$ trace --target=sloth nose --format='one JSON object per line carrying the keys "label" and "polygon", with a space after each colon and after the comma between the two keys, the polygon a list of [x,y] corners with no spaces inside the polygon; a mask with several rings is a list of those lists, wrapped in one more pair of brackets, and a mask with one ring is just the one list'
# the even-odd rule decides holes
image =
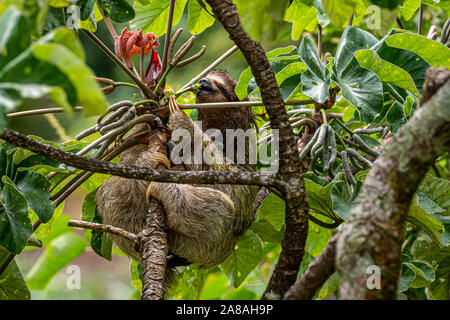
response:
{"label": "sloth nose", "polygon": [[200,80],[200,85],[203,87],[208,87],[209,83],[209,80],[205,78]]}

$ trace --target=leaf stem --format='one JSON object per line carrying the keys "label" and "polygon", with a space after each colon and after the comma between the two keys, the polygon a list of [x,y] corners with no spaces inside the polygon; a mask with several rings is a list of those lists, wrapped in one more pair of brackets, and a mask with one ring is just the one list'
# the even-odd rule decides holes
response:
{"label": "leaf stem", "polygon": [[168,64],[168,59],[169,59],[168,55],[169,47],[171,39],[171,33],[173,21],[174,12],[175,0],[170,0],[169,10],[168,17],[168,21],[167,25],[165,38],[164,49],[162,65],[162,69],[161,69],[163,73],[165,72]]}
{"label": "leaf stem", "polygon": [[348,128],[339,118],[337,118],[335,119],[340,126],[348,133],[351,135],[349,136],[353,136],[353,131]]}
{"label": "leaf stem", "polygon": [[160,106],[155,100],[147,99],[145,100],[141,100],[133,103],[133,104],[135,107],[148,103],[150,103],[157,107],[161,107]]}
{"label": "leaf stem", "polygon": [[422,35],[423,21],[423,4],[421,0],[421,2],[419,12],[419,17],[418,30],[418,34]]}
{"label": "leaf stem", "polygon": [[325,109],[321,108],[323,109],[320,109],[321,115],[322,113],[323,123],[326,124],[327,124],[327,115]]}
{"label": "leaf stem", "polygon": [[206,68],[200,73],[181,88],[180,90],[183,90],[190,86],[194,84],[202,78],[221,63],[227,58],[233,54],[234,52],[238,50],[238,47],[235,45],[226,52],[210,65]]}
{"label": "leaf stem", "polygon": [[170,63],[169,65],[161,77],[161,78],[156,87],[153,93],[156,96],[158,96],[159,89],[160,89],[165,81],[165,80],[167,76],[171,70],[172,69],[172,65]]}

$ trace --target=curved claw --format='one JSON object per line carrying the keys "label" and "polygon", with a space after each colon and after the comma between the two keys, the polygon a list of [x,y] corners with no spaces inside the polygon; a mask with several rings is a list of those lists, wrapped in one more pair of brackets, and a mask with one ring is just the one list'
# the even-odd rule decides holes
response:
{"label": "curved claw", "polygon": [[179,106],[176,100],[176,98],[174,95],[169,97],[169,110],[171,114],[177,113],[178,112],[182,112],[182,111]]}

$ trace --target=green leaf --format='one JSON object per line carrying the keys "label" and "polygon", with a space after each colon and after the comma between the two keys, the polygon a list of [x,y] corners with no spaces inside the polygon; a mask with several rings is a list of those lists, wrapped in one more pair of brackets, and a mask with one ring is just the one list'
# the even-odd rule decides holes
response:
{"label": "green leaf", "polygon": [[[112,239],[107,235],[109,234],[99,231],[89,230],[85,229],[84,231],[86,239],[90,242],[92,248],[97,254],[106,259],[111,261],[112,245]],[[82,208],[82,220],[85,221],[97,223],[102,223],[102,218],[99,214],[97,210],[97,206],[95,198],[98,188],[91,192],[85,197]]]}
{"label": "green leaf", "polygon": [[[134,7],[136,14],[134,19],[130,23],[130,27],[133,29],[141,28],[143,33],[152,32],[154,33],[159,37],[166,33],[170,1],[170,0],[154,0],[149,4],[145,5],[135,1]],[[177,0],[175,4],[173,20],[173,26],[177,25],[181,18],[187,0]]]}
{"label": "green leaf", "polygon": [[[198,1],[194,0],[190,0],[188,4],[188,29],[190,33],[195,35],[199,34],[212,25],[215,21],[214,17],[209,14],[206,10],[202,8]],[[207,8],[212,12],[208,4],[206,4]]]}
{"label": "green leaf", "polygon": [[77,35],[74,31],[70,30],[67,28],[58,28],[49,33],[44,37],[40,40],[42,41],[43,39],[52,41],[52,42],[61,44],[68,49],[73,53],[79,58],[84,61],[86,58],[83,47]]}
{"label": "green leaf", "polygon": [[30,289],[39,290],[43,290],[51,279],[63,268],[69,263],[82,254],[85,248],[86,244],[83,238],[73,233],[64,233],[50,242],[38,260],[26,275],[27,283]]}
{"label": "green leaf", "polygon": [[23,195],[27,200],[28,204],[31,208],[38,216],[41,222],[44,223],[48,222],[51,218],[53,214],[55,208],[50,199],[50,195],[49,188],[51,184],[44,176],[38,173],[29,171],[24,171],[18,173],[16,181],[16,187]]}
{"label": "green leaf", "polygon": [[[253,76],[250,68],[248,67],[241,73],[240,78],[237,85],[235,89],[236,94],[240,100],[244,99],[249,93],[248,89],[249,83],[252,80]],[[287,57],[291,56],[295,53],[296,47],[294,46],[285,47],[277,48],[271,51],[265,53],[270,62],[276,61],[277,57],[280,59],[283,57]]]}
{"label": "green leaf", "polygon": [[315,258],[320,255],[328,243],[332,235],[331,230],[316,225],[312,223],[309,224],[308,236],[305,248],[310,255]]}
{"label": "green leaf", "polygon": [[236,288],[243,282],[248,275],[261,261],[263,257],[263,247],[260,239],[253,231],[247,231],[240,239],[231,255],[220,265],[221,270],[226,274],[227,278],[231,281],[232,285]]}
{"label": "green leaf", "polygon": [[222,300],[253,300],[257,297],[255,292],[248,289],[247,290],[244,286],[225,294],[222,298]]}
{"label": "green leaf", "polygon": [[419,8],[421,3],[421,0],[404,0],[403,4],[400,8],[399,12],[402,17],[407,21],[408,21],[412,18]]}
{"label": "green leaf", "polygon": [[101,91],[99,86],[93,77],[93,73],[82,60],[62,45],[54,43],[34,43],[32,47],[33,55],[42,61],[53,64],[69,78],[75,87],[77,92],[79,102],[84,108],[86,116],[96,115],[101,113],[107,106],[107,103],[105,98]]}
{"label": "green leaf", "polygon": [[329,296],[331,294],[335,293],[339,288],[339,277],[337,273],[335,272],[324,284],[321,288],[318,295],[317,300],[322,300]]}
{"label": "green leaf", "polygon": [[41,85],[35,84],[22,84],[3,82],[5,83],[0,83],[0,94],[1,98],[0,105],[6,113],[12,112],[24,104],[25,99],[31,99],[38,100],[46,97],[50,98],[60,106],[69,111],[71,110],[71,106],[67,100],[67,96],[62,88],[54,86]]}
{"label": "green leaf", "polygon": [[0,34],[0,70],[8,63],[23,52],[29,45],[30,41],[28,27],[26,20],[14,6],[10,6],[3,14],[0,19],[0,30],[3,30]]}
{"label": "green leaf", "polygon": [[[301,83],[301,79],[300,74],[306,70],[305,64],[301,62],[294,62],[289,64],[279,71],[276,75],[276,79],[284,100],[287,100],[293,93]],[[258,87],[250,93],[255,94],[260,92]]]}
{"label": "green leaf", "polygon": [[285,217],[285,205],[284,201],[273,193],[270,193],[263,201],[257,212],[257,221],[267,221],[273,226],[276,231],[280,231],[284,225]]}
{"label": "green leaf", "polygon": [[96,0],[78,0],[77,2],[77,6],[79,6],[80,10],[80,19],[83,20],[87,20],[94,8]]}
{"label": "green leaf", "polygon": [[17,190],[14,184],[7,176],[3,176],[2,181],[4,185],[4,190],[0,204],[0,244],[11,252],[17,254],[21,252],[26,245],[29,236],[32,232],[31,222],[28,215],[28,205],[26,200],[23,196],[20,191]]}
{"label": "green leaf", "polygon": [[402,268],[401,275],[399,281],[398,293],[401,293],[407,291],[416,277],[416,274],[413,269],[410,268],[408,264],[404,263],[402,263]]}
{"label": "green leaf", "polygon": [[440,221],[434,217],[430,215],[436,212],[436,208],[424,194],[420,195],[416,193],[413,198],[409,209],[408,214],[407,220],[412,223],[419,227],[428,234],[433,241],[435,243],[442,248],[442,244],[441,242],[444,231],[444,227]]}
{"label": "green leaf", "polygon": [[322,1],[324,8],[324,10],[330,19],[333,25],[340,28],[346,26],[351,16],[354,12],[356,8],[357,4],[357,0],[324,0]]}
{"label": "green leaf", "polygon": [[200,293],[199,300],[208,300],[219,299],[229,290],[228,279],[226,275],[222,273],[216,273],[210,273],[207,277],[203,286]]}
{"label": "green leaf", "polygon": [[[17,265],[16,261],[12,260],[7,267],[0,276],[0,300],[30,300],[31,296],[30,292]],[[0,261],[4,261],[4,260],[10,253],[4,248],[0,247]]]}
{"label": "green leaf", "polygon": [[429,284],[435,280],[435,274],[433,270],[429,264],[427,262],[423,261],[414,260],[410,263],[408,262],[404,262],[404,264],[408,267],[413,270],[416,276],[410,286],[412,288],[420,288],[428,286]]}
{"label": "green leaf", "polygon": [[130,265],[131,282],[134,287],[140,292],[142,292],[142,278],[143,270],[143,266],[133,259],[132,258]]}
{"label": "green leaf", "polygon": [[261,220],[262,221],[257,221],[253,222],[253,223],[249,229],[256,233],[260,238],[261,240],[266,242],[281,243],[281,241],[283,234],[283,230],[277,231],[269,222]]}
{"label": "green leaf", "polygon": [[381,112],[383,105],[383,100],[382,96],[383,92],[382,88],[382,84],[376,74],[369,70],[361,68],[355,58],[353,59],[342,73],[333,79],[339,86],[345,99],[358,109],[362,121],[370,124]]}
{"label": "green leaf", "polygon": [[238,0],[233,2],[237,7],[240,19],[245,29],[253,39],[260,40],[264,32],[271,33],[272,37],[276,39],[277,33],[280,30],[279,25],[280,25],[289,2],[288,0],[262,0],[256,1]]}
{"label": "green leaf", "polygon": [[301,76],[301,81],[303,85],[302,92],[319,103],[324,103],[329,95],[329,90],[331,86],[331,76],[330,72],[320,58],[310,35],[308,35],[303,40],[299,48],[299,55],[303,62],[307,67],[307,71],[303,72]]}
{"label": "green leaf", "polygon": [[400,34],[389,35],[385,40],[387,44],[392,47],[407,50],[413,52],[425,60],[429,65],[436,67],[444,67],[450,70],[450,49],[439,42],[428,39],[425,37],[417,34],[409,33],[398,33]]}
{"label": "green leaf", "polygon": [[410,74],[401,68],[380,58],[377,53],[373,50],[360,50],[355,53],[355,57],[361,67],[366,68],[374,72],[378,76],[381,81],[390,83],[407,90],[412,93],[417,97],[419,97],[419,92],[416,87],[414,82]]}
{"label": "green leaf", "polygon": [[357,50],[368,49],[378,43],[378,40],[370,33],[360,29],[353,27],[347,27],[342,35],[340,42],[339,42],[335,57],[335,62],[333,67],[340,75],[351,62],[353,60],[354,54]]}
{"label": "green leaf", "polygon": [[[198,265],[189,265],[191,266],[184,267],[183,270],[179,276],[177,276],[177,281],[176,286],[170,288],[170,293],[174,293],[174,298],[178,300],[193,300],[204,299],[200,295],[203,290],[205,282],[207,278],[210,274],[210,269],[200,269]],[[227,281],[226,276],[222,273],[220,273],[223,277]]]}
{"label": "green leaf", "polygon": [[[295,90],[299,87],[300,79],[296,74],[302,72],[305,68],[298,55],[296,55],[296,49],[293,45],[285,48],[278,48],[266,53],[266,55],[273,70],[276,75],[281,90],[284,98],[291,96]],[[252,94],[259,93],[259,89],[249,67],[242,74],[236,87],[235,91],[239,98],[242,99]],[[290,68],[286,68],[291,64],[296,64]],[[278,75],[281,71],[283,74]]]}
{"label": "green leaf", "polygon": [[379,6],[383,8],[394,9],[400,4],[402,0],[370,0],[371,3],[375,5]]}
{"label": "green leaf", "polygon": [[389,37],[396,34],[403,32],[395,29],[393,29],[381,40],[375,45],[371,49],[375,50],[382,59],[396,65],[400,67],[409,73],[413,79],[418,90],[420,93],[422,90],[426,71],[430,66],[426,61],[419,56],[411,51],[395,48],[388,45],[385,40]]}
{"label": "green leaf", "polygon": [[445,179],[435,177],[429,174],[427,174],[423,179],[419,186],[419,190],[425,194],[437,204],[441,208],[445,211],[444,216],[450,216],[450,181]]}
{"label": "green leaf", "polygon": [[31,33],[34,37],[38,37],[42,34],[46,16],[48,11],[48,0],[24,0],[23,4],[22,11],[27,20],[28,20],[28,24],[30,28]]}
{"label": "green leaf", "polygon": [[305,186],[307,194],[308,201],[310,209],[334,220],[338,220],[333,210],[333,203],[331,199],[331,191],[335,183],[330,183],[325,186],[322,186],[312,180],[305,178]]}
{"label": "green leaf", "polygon": [[318,23],[317,18],[317,14],[318,10],[311,6],[305,4],[300,0],[294,0],[286,11],[285,13],[284,20],[293,23],[292,28],[291,37],[293,41],[298,40],[301,36],[304,30],[310,31],[314,31]]}
{"label": "green leaf", "polygon": [[120,23],[124,23],[129,21],[135,17],[135,11],[131,5],[125,0],[99,0],[98,2],[106,17],[110,17],[114,21]]}
{"label": "green leaf", "polygon": [[396,88],[388,83],[383,83],[384,98],[385,102],[382,109],[380,113],[373,122],[373,126],[379,126],[386,122],[389,124],[390,129],[392,133],[396,133],[400,128],[403,125],[407,122],[407,118],[405,110],[405,106],[407,101],[404,103],[402,102],[403,98],[397,91],[401,88]]}
{"label": "green leaf", "polygon": [[377,43],[376,38],[366,31],[351,27],[347,27],[343,34],[338,46],[333,67],[333,79],[339,86],[345,99],[358,109],[362,122],[370,123],[379,115],[382,110],[383,104],[383,92],[382,83],[375,73],[365,68],[361,68],[354,56],[355,52],[362,49],[368,49]]}
{"label": "green leaf", "polygon": [[66,7],[70,5],[71,3],[70,1],[66,0],[49,0],[49,6],[56,7]]}
{"label": "green leaf", "polygon": [[334,213],[338,215],[342,219],[347,221],[350,216],[350,212],[351,208],[355,201],[358,195],[363,183],[358,179],[355,187],[352,193],[347,180],[343,177],[343,173],[341,175],[337,177],[336,182],[332,188],[330,196],[332,200]]}

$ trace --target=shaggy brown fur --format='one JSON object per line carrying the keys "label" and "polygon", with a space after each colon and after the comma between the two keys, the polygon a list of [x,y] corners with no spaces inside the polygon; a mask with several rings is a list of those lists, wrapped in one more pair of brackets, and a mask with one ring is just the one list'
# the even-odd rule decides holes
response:
{"label": "shaggy brown fur", "polygon": [[[147,189],[152,196],[162,201],[167,215],[169,252],[193,263],[197,263],[204,267],[214,266],[224,261],[232,251],[239,237],[246,231],[253,221],[252,205],[259,187],[234,185],[186,185],[182,184],[149,182],[113,177],[99,188],[96,198],[98,208],[104,223],[116,226],[137,234],[143,229],[148,208],[145,196]],[[251,110],[247,108],[237,108],[233,110],[202,110],[201,117],[204,123],[203,129],[216,128],[222,130],[229,128],[236,129],[248,129],[253,118]],[[213,71],[207,76],[197,97],[198,102],[215,102],[237,100],[234,90],[236,84],[229,75],[221,71]],[[172,112],[170,122],[172,129],[186,129],[194,138],[194,132],[203,135],[202,148],[212,147],[218,160],[222,155],[216,149],[211,139],[200,130],[185,113],[178,109]],[[158,163],[155,153],[146,149],[146,145],[139,145],[124,152],[119,163],[136,165],[155,168]],[[250,166],[245,166],[214,163],[208,166],[205,162],[201,165],[184,165],[184,170],[246,171]],[[140,256],[134,249],[134,243],[121,237],[114,237],[114,241],[126,254],[140,262]]]}

